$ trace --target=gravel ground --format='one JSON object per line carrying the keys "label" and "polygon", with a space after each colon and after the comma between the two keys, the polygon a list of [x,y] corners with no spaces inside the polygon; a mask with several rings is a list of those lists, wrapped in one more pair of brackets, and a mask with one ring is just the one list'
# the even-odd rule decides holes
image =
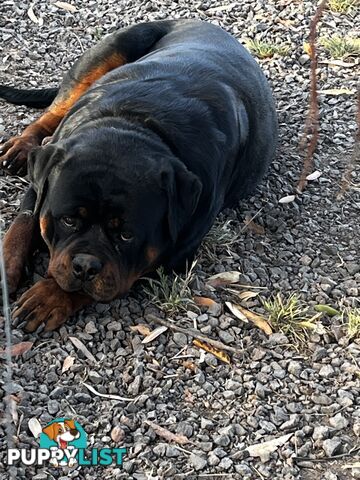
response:
{"label": "gravel ground", "polygon": [[[21,466],[14,471],[18,478],[145,479],[218,478],[241,479],[337,479],[360,478],[360,468],[343,468],[359,461],[360,410],[359,405],[359,340],[349,339],[339,317],[321,319],[324,328],[310,337],[304,348],[279,332],[267,337],[262,331],[238,320],[223,307],[230,294],[224,290],[209,291],[204,280],[215,273],[232,270],[241,271],[241,284],[266,287],[262,295],[298,293],[309,306],[322,302],[339,308],[359,306],[360,276],[359,253],[359,188],[350,188],[341,200],[336,199],[342,174],[351,154],[355,128],[355,95],[322,95],[320,100],[321,134],[315,162],[322,174],[291,204],[278,204],[279,198],[293,193],[302,162],[298,147],[308,103],[309,63],[303,48],[316,2],[287,0],[200,1],[71,0],[77,11],[72,13],[47,0],[36,1],[33,11],[41,26],[27,16],[30,2],[3,0],[0,6],[1,83],[27,87],[57,86],[60,72],[66,71],[77,56],[104,34],[139,21],[169,18],[200,18],[220,25],[244,42],[248,39],[266,40],[291,47],[288,56],[259,60],[271,83],[278,106],[280,129],[280,149],[269,174],[254,196],[242,202],[238,209],[223,213],[219,220],[237,240],[228,250],[222,243],[213,244],[214,256],[201,249],[192,288],[195,293],[215,299],[220,306],[209,311],[176,313],[173,317],[179,326],[191,327],[195,324],[205,334],[244,351],[240,359],[235,357],[228,366],[209,354],[201,355],[189,336],[169,330],[147,345],[141,343],[143,336],[130,327],[146,322],[143,317],[150,312],[164,318],[164,313],[149,302],[141,284],[124,300],[89,307],[54,334],[26,335],[20,330],[13,329],[13,342],[34,341],[32,349],[14,360],[14,379],[11,390],[17,403],[16,445],[24,448],[38,445],[28,428],[29,419],[36,416],[43,426],[56,417],[73,416],[85,427],[93,447],[126,445],[128,451],[123,468],[99,467],[76,469],[70,472]],[[321,90],[340,88],[355,90],[359,69],[319,63],[319,86]],[[1,176],[0,208],[7,224],[14,217],[26,180]],[[1,104],[0,133],[17,134],[38,115],[37,111]],[[321,35],[358,35],[359,15],[340,15],[326,11],[321,26]],[[246,447],[288,434],[286,442],[267,457],[250,457]],[[172,443],[157,435],[145,421],[152,421],[174,433],[188,436],[189,444]],[[24,288],[45,273],[43,255],[36,257]],[[137,402],[124,402],[96,396],[84,386],[84,381],[101,393],[137,398]],[[254,218],[264,231],[260,235],[243,225],[246,217]],[[91,361],[68,338],[78,337],[95,358]],[[3,407],[0,403],[0,446],[5,450]],[[242,304],[261,312],[261,305],[256,298]],[[74,365],[62,374],[64,359],[71,355]],[[0,457],[0,479],[9,477],[3,468]],[[328,54],[320,50],[320,61],[329,60]],[[352,183],[360,185],[354,170]],[[0,391],[4,394],[2,377]]]}

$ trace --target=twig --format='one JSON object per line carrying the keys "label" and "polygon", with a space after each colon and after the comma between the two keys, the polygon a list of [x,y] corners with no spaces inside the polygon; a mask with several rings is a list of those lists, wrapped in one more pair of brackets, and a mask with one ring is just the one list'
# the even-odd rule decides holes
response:
{"label": "twig", "polygon": [[317,146],[319,134],[319,110],[317,88],[317,76],[316,72],[318,63],[316,49],[316,41],[317,25],[327,4],[327,0],[323,0],[319,5],[310,25],[310,33],[309,38],[311,63],[310,70],[310,103],[308,115],[306,119],[304,131],[300,144],[300,149],[305,149],[308,135],[311,134],[311,138],[307,148],[307,151],[299,181],[296,189],[301,193],[304,189],[307,183],[306,176],[311,172],[313,165],[313,155]]}
{"label": "twig", "polygon": [[338,459],[351,456],[359,451],[360,451],[360,446],[356,447],[353,448],[353,449],[346,453],[341,454],[332,456],[330,457],[320,458],[300,457],[292,457],[293,460],[301,461],[320,462],[335,461]]}
{"label": "twig", "polygon": [[95,395],[101,397],[119,401],[128,402],[134,402],[136,401],[138,397],[132,398],[123,397],[118,395],[108,394],[104,394],[99,392],[94,388],[90,385],[84,382],[82,384],[91,392]]}
{"label": "twig", "polygon": [[184,328],[180,327],[169,321],[159,318],[152,314],[149,314],[145,317],[148,321],[157,323],[166,326],[171,329],[175,331],[180,332],[184,334],[205,342],[212,345],[216,348],[220,350],[226,350],[234,354],[243,355],[244,351],[227,345],[221,342],[208,337],[200,333],[199,331],[192,328]]}
{"label": "twig", "polygon": [[355,143],[353,149],[353,151],[342,178],[340,186],[340,190],[337,196],[337,200],[338,199],[342,198],[351,183],[351,174],[356,164],[360,164],[360,83],[357,88],[357,113],[356,117],[357,125],[357,130],[355,136]]}

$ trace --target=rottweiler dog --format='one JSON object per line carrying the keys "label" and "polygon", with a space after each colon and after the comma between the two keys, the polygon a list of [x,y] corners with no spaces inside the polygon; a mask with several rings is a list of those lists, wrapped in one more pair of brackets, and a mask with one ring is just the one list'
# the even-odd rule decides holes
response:
{"label": "rottweiler dog", "polygon": [[5,236],[4,250],[9,289],[15,291],[38,228],[50,252],[48,277],[36,283],[20,298],[15,316],[26,322],[26,330],[33,331],[43,322],[47,330],[55,329],[77,310],[93,301],[108,302],[127,293],[137,279],[163,265],[169,270],[177,270],[193,257],[202,240],[223,208],[232,206],[254,189],[266,171],[275,151],[277,139],[277,118],[270,88],[258,64],[238,41],[220,28],[204,22],[192,20],[170,20],[138,24],[112,33],[82,55],[64,77],[59,89],[23,90],[0,86],[0,96],[13,103],[48,108],[42,116],[23,131],[22,135],[11,139],[1,147],[0,160],[3,168],[14,175],[28,172],[31,183],[18,215]]}

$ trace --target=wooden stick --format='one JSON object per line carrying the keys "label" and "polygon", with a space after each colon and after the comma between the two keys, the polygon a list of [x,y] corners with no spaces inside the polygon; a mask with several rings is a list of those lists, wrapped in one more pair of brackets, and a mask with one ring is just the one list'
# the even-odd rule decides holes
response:
{"label": "wooden stick", "polygon": [[169,321],[158,317],[152,314],[147,314],[146,319],[150,322],[154,322],[167,327],[175,331],[185,334],[214,346],[216,348],[220,350],[226,350],[234,354],[243,355],[245,351],[227,345],[221,342],[208,337],[202,334],[198,330],[191,328],[184,328],[180,327]]}
{"label": "wooden stick", "polygon": [[317,25],[327,4],[327,0],[323,0],[319,5],[310,25],[310,33],[309,38],[311,63],[310,70],[310,103],[309,112],[306,120],[304,132],[302,139],[300,143],[300,148],[304,150],[307,140],[308,134],[312,134],[307,149],[307,151],[299,181],[297,187],[298,192],[302,193],[307,183],[306,176],[310,173],[313,167],[313,155],[317,146],[319,134],[319,109],[317,87],[317,75],[316,71],[318,63],[317,59],[316,44]]}

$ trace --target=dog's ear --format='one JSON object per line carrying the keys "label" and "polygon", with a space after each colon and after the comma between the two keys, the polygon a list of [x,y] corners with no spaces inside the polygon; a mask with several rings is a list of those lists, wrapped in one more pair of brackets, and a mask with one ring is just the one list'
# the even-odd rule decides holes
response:
{"label": "dog's ear", "polygon": [[34,214],[38,214],[40,210],[47,188],[48,178],[52,168],[64,158],[65,154],[64,149],[55,144],[46,144],[48,145],[34,148],[30,153],[28,157],[28,171],[30,180],[37,195],[37,199],[35,205]]}
{"label": "dog's ear", "polygon": [[202,189],[202,185],[198,177],[191,172],[180,162],[176,161],[164,167],[161,172],[161,184],[163,189],[167,192],[168,202],[168,221],[170,233],[173,243],[175,243],[181,231],[196,209]]}
{"label": "dog's ear", "polygon": [[64,423],[69,426],[70,429],[72,430],[76,429],[75,422],[74,420],[70,419],[66,420],[65,419]]}
{"label": "dog's ear", "polygon": [[42,432],[46,434],[51,440],[55,440],[55,439],[57,435],[57,423],[55,422],[42,429]]}

